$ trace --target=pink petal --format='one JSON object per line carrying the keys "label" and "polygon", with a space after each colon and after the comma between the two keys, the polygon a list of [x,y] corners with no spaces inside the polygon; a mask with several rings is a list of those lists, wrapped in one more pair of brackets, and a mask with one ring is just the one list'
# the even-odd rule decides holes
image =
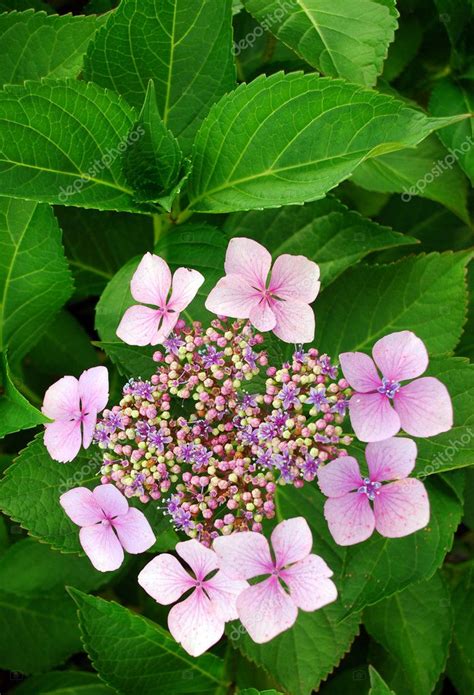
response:
{"label": "pink petal", "polygon": [[102,572],[113,571],[120,567],[124,558],[124,553],[121,545],[110,524],[105,522],[94,525],[81,528],[79,535],[80,542],[85,552],[96,569]]}
{"label": "pink petal", "polygon": [[269,287],[273,294],[282,299],[293,300],[297,300],[308,305],[314,302],[318,294],[320,287],[319,279],[320,275],[319,266],[315,263],[304,256],[299,256],[284,254],[276,259],[272,270],[271,279]]}
{"label": "pink petal", "polygon": [[142,553],[152,547],[156,540],[156,538],[148,521],[143,512],[135,508],[130,507],[125,515],[118,517],[112,522],[122,546],[128,553],[135,554]]}
{"label": "pink petal", "polygon": [[97,523],[104,519],[104,515],[102,510],[93,495],[91,490],[84,487],[78,487],[68,491],[61,496],[59,502],[70,519],[76,524],[80,526],[89,526]]}
{"label": "pink petal", "polygon": [[297,617],[298,609],[294,602],[284,590],[276,577],[271,577],[244,590],[237,599],[237,608],[240,620],[254,642],[259,643],[266,643],[282,632],[292,627]]}
{"label": "pink petal", "polygon": [[44,443],[52,459],[63,463],[71,461],[76,457],[80,450],[82,442],[80,420],[65,421],[57,420],[56,422],[45,424]]}
{"label": "pink petal", "polygon": [[135,300],[144,304],[150,304],[162,308],[166,306],[168,296],[171,285],[171,272],[166,262],[160,257],[150,253],[146,253],[140,262],[132,278],[130,286],[132,295]]}
{"label": "pink petal", "polygon": [[176,547],[176,551],[181,558],[187,563],[194,573],[197,579],[201,581],[209,574],[218,568],[218,557],[214,551],[204,546],[193,538],[192,540],[177,543]]}
{"label": "pink petal", "polygon": [[402,428],[410,435],[418,437],[430,437],[449,430],[453,427],[453,411],[451,399],[447,388],[438,379],[431,377],[423,377],[412,382],[401,388],[395,395],[394,406],[400,418]]}
{"label": "pink petal", "polygon": [[93,494],[95,500],[108,518],[112,518],[117,516],[126,515],[129,509],[128,501],[122,493],[112,484],[105,484],[94,487]]}
{"label": "pink petal", "polygon": [[79,379],[79,394],[81,399],[83,412],[93,412],[97,413],[102,411],[106,407],[109,396],[109,380],[107,367],[99,366],[87,370],[82,373]]}
{"label": "pink petal", "polygon": [[329,528],[330,532],[337,544],[344,546],[355,544],[365,540],[371,536],[375,527],[375,518],[368,499],[364,493],[352,492],[341,497],[335,498],[330,498],[325,502],[324,512]]}
{"label": "pink petal", "polygon": [[281,522],[276,526],[271,535],[271,542],[276,560],[276,566],[280,568],[292,563],[302,560],[310,554],[313,542],[311,531],[307,522],[303,517],[295,517]]}
{"label": "pink petal", "polygon": [[54,420],[69,420],[73,415],[77,415],[80,409],[78,380],[72,376],[65,376],[50,386],[45,393],[42,409],[43,414]]}
{"label": "pink petal", "polygon": [[361,393],[368,393],[376,391],[381,385],[382,381],[371,358],[363,353],[359,352],[347,352],[339,355],[340,365],[345,378],[354,390]]}
{"label": "pink petal", "polygon": [[162,344],[165,339],[167,338],[174,328],[179,318],[179,313],[174,311],[169,311],[163,315],[159,324],[158,330],[151,342],[151,346],[152,345]]}
{"label": "pink petal", "polygon": [[285,342],[292,343],[308,343],[313,341],[315,333],[315,318],[313,310],[308,304],[295,300],[273,301],[272,310],[276,317],[276,325],[273,330],[276,336]]}
{"label": "pink petal", "polygon": [[97,421],[97,413],[95,410],[91,410],[87,415],[83,416],[82,423],[82,446],[86,449],[89,447],[92,441]]}
{"label": "pink petal", "polygon": [[230,240],[227,250],[225,262],[225,270],[227,275],[235,275],[246,281],[250,285],[258,289],[265,288],[271,265],[271,256],[267,249],[257,242],[251,239],[245,238],[234,238]]}
{"label": "pink petal", "polygon": [[160,315],[158,310],[139,305],[134,305],[127,309],[121,320],[116,332],[117,336],[126,343],[130,345],[145,346],[153,343],[158,334],[158,329],[160,325]]}
{"label": "pink petal", "polygon": [[171,608],[168,618],[168,627],[175,640],[192,656],[196,657],[202,654],[219,641],[224,632],[225,622],[216,612],[211,602],[205,595],[202,589],[196,589],[187,599]]}
{"label": "pink petal", "polygon": [[174,556],[167,554],[160,554],[148,563],[142,570],[138,576],[138,582],[145,591],[160,604],[167,605],[175,602],[187,591],[194,585],[193,580]]}
{"label": "pink petal", "polygon": [[398,437],[394,437],[383,441],[370,443],[366,447],[365,454],[368,465],[371,480],[380,482],[405,478],[411,473],[415,466],[417,451],[417,447],[414,441],[406,438]]}
{"label": "pink petal", "polygon": [[376,342],[372,352],[375,362],[385,378],[397,382],[418,377],[425,371],[428,365],[428,354],[423,341],[410,331],[399,331],[384,337]]}
{"label": "pink petal", "polygon": [[251,311],[261,299],[261,294],[256,291],[246,280],[239,276],[235,275],[228,275],[219,280],[208,296],[205,305],[209,311],[218,315],[227,316],[234,318],[249,318]]}
{"label": "pink petal", "polygon": [[192,302],[205,279],[201,273],[195,270],[182,267],[176,270],[173,275],[172,286],[172,293],[167,306],[178,313],[182,311]]}
{"label": "pink petal", "polygon": [[253,326],[259,331],[263,331],[263,332],[271,330],[276,326],[276,318],[269,303],[266,300],[262,299],[253,305],[249,315],[249,319]]}
{"label": "pink petal", "polygon": [[351,398],[349,404],[349,408],[351,423],[355,433],[358,439],[365,442],[370,442],[383,440],[393,436],[400,430],[400,418],[385,395],[378,393],[371,393],[367,394],[359,393],[355,393]]}
{"label": "pink petal", "polygon": [[299,608],[305,611],[314,611],[329,603],[334,602],[337,598],[337,589],[335,585],[329,578],[333,573],[324,561],[319,556],[312,554],[300,562],[285,570],[280,574],[289,589],[291,598],[297,606]]}
{"label": "pink petal", "polygon": [[238,617],[236,601],[241,592],[249,586],[247,582],[243,580],[232,580],[223,572],[219,571],[210,579],[206,581],[205,590],[212,602],[216,612],[225,622],[239,618]]}
{"label": "pink petal", "polygon": [[274,567],[269,548],[268,542],[264,536],[255,532],[240,532],[225,536],[220,536],[214,540],[213,547],[219,559],[219,566],[230,578],[243,580],[272,572]]}
{"label": "pink petal", "polygon": [[410,534],[423,528],[428,524],[430,516],[430,508],[428,496],[422,482],[413,478],[407,478],[382,486],[374,501],[375,526],[378,532],[385,537],[396,538]]}
{"label": "pink petal", "polygon": [[341,497],[352,491],[356,490],[361,486],[362,478],[357,460],[349,456],[344,456],[331,461],[318,470],[318,484],[323,494],[329,497]]}

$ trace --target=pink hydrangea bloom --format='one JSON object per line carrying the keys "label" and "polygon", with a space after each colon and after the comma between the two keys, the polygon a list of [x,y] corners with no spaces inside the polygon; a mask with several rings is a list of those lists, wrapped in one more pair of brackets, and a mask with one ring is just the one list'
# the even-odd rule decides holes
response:
{"label": "pink hydrangea bloom", "polygon": [[232,579],[241,580],[268,575],[264,580],[243,590],[237,599],[238,617],[255,643],[264,643],[291,627],[295,623],[299,609],[312,612],[337,599],[337,590],[330,578],[333,573],[321,557],[311,553],[312,537],[310,529],[304,518],[298,517],[281,522],[272,532],[271,539],[275,559],[271,556],[269,543],[263,535],[254,532],[236,533],[215,539],[213,546],[220,560],[220,568]]}
{"label": "pink hydrangea bloom", "polygon": [[[431,377],[416,378],[426,371],[428,364],[428,356],[424,343],[411,331],[401,331],[386,336],[375,343],[372,353],[373,359],[363,353],[357,352],[342,353],[339,357],[344,376],[355,392],[350,400],[349,408],[352,426],[358,439],[367,442],[381,441],[395,435],[402,428],[410,435],[418,437],[429,437],[448,430],[453,426],[453,410],[448,390],[438,379]],[[416,379],[405,386],[400,382]],[[377,366],[382,375],[378,373]]]}
{"label": "pink hydrangea bloom", "polygon": [[97,414],[106,407],[108,399],[108,370],[101,366],[89,369],[83,372],[79,379],[72,376],[65,376],[49,387],[45,394],[42,409],[43,414],[55,421],[45,425],[44,443],[51,457],[59,462],[67,462],[73,460],[77,455],[82,445],[87,448],[92,440],[97,419]]}
{"label": "pink hydrangea bloom", "polygon": [[205,305],[207,309],[217,314],[234,318],[247,319],[260,331],[272,331],[283,341],[291,343],[306,343],[314,340],[315,326],[315,317],[310,305],[315,300],[320,288],[319,277],[319,266],[305,257],[285,254],[278,257],[275,262],[269,279],[272,261],[270,253],[258,242],[245,238],[234,238],[229,242],[225,262],[226,276],[220,279],[209,295]]}
{"label": "pink hydrangea bloom", "polygon": [[[375,529],[382,535],[389,538],[398,538],[412,533],[425,527],[430,519],[429,500],[424,486],[421,481],[408,477],[414,468],[417,452],[416,444],[410,439],[397,437],[374,443],[369,443],[365,451],[369,472],[368,478],[361,474],[357,460],[347,455],[331,462],[319,469],[318,480],[320,489],[329,498],[325,504],[324,513],[334,540],[340,545],[351,545],[365,540],[370,537]],[[385,481],[395,481],[385,485]]]}
{"label": "pink hydrangea bloom", "polygon": [[138,554],[146,551],[153,545],[156,539],[148,521],[142,512],[129,506],[127,499],[111,484],[97,486],[93,491],[83,487],[72,489],[60,496],[60,503],[71,520],[80,527],[79,537],[82,547],[96,569],[103,572],[117,570],[122,563],[124,558],[124,549],[129,553]]}
{"label": "pink hydrangea bloom", "polygon": [[[134,305],[127,309],[116,331],[118,337],[128,344],[141,346],[161,344],[172,331],[178,321],[179,315],[193,300],[204,281],[202,274],[197,271],[182,267],[177,269],[172,276],[167,264],[161,257],[146,252],[132,278],[130,287],[132,296],[141,305]],[[157,308],[151,308],[142,304],[148,304]]]}
{"label": "pink hydrangea bloom", "polygon": [[174,638],[191,656],[199,656],[222,638],[226,621],[238,618],[235,604],[237,596],[248,586],[247,582],[239,580],[231,580],[220,571],[215,572],[218,568],[218,559],[215,552],[205,547],[195,539],[176,544],[176,551],[192,570],[193,575],[187,572],[173,555],[161,554],[146,565],[139,575],[138,581],[142,588],[160,604],[168,605],[176,602],[185,593],[192,590],[190,595],[171,609],[168,618],[169,629]]}

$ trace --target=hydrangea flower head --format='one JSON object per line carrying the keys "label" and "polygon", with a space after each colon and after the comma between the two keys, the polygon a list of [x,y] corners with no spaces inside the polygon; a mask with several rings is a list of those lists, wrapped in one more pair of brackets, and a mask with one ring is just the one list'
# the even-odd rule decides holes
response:
{"label": "hydrangea flower head", "polygon": [[81,447],[87,448],[92,441],[98,413],[104,409],[107,403],[109,394],[108,372],[105,367],[99,366],[84,371],[78,380],[72,376],[65,376],[49,387],[45,394],[42,409],[42,413],[54,421],[45,425],[44,443],[51,457],[57,461],[64,462],[72,461],[77,455]]}
{"label": "hydrangea flower head", "polygon": [[192,656],[199,656],[217,642],[223,635],[226,622],[237,618],[236,601],[238,596],[248,585],[246,581],[230,579],[219,570],[217,554],[194,539],[176,544],[176,552],[192,570],[192,574],[185,570],[177,558],[169,554],[161,554],[148,563],[139,575],[138,581],[142,588],[160,604],[167,605],[174,603],[191,590],[190,595],[171,609],[168,618],[169,629],[174,638]]}
{"label": "hydrangea flower head", "polygon": [[130,286],[132,296],[136,301],[141,303],[127,309],[117,329],[117,336],[128,344],[141,346],[162,344],[172,331],[178,322],[180,312],[184,310],[196,296],[197,292],[204,281],[202,274],[197,271],[182,267],[177,269],[172,276],[167,263],[161,257],[147,252],[140,263],[132,278]]}
{"label": "hydrangea flower head", "polygon": [[429,521],[430,513],[429,500],[423,483],[415,478],[407,478],[414,468],[417,454],[416,444],[410,439],[398,437],[379,442],[369,443],[366,448],[366,456],[369,472],[367,477],[361,474],[358,462],[353,458],[348,456],[327,464],[318,470],[318,481],[321,491],[329,498],[325,504],[324,512],[332,536],[339,545],[351,545],[366,540],[376,530],[382,535],[389,538],[398,538],[412,533],[425,527]]}
{"label": "hydrangea flower head", "polygon": [[[431,377],[417,378],[427,370],[428,356],[424,343],[411,331],[401,331],[386,336],[376,342],[372,350],[373,359],[363,353],[357,352],[342,353],[339,358],[344,376],[355,391],[349,403],[351,422],[358,440],[369,442],[380,441],[394,436],[401,428],[407,433],[416,437],[429,437],[449,430],[453,424],[453,410],[448,390],[438,379]],[[414,380],[405,385],[401,383],[408,380]]]}
{"label": "hydrangea flower head", "polygon": [[60,497],[60,503],[71,520],[80,527],[79,537],[82,547],[96,569],[103,572],[117,570],[122,563],[124,558],[124,549],[131,554],[143,553],[155,543],[155,536],[145,516],[140,510],[130,507],[125,497],[112,485],[100,485],[92,491],[84,487],[71,489]]}
{"label": "hydrangea flower head", "polygon": [[271,271],[272,260],[270,253],[258,242],[245,238],[234,238],[229,242],[225,262],[226,276],[220,280],[207,298],[206,309],[219,315],[249,320],[260,331],[273,331],[281,340],[291,343],[306,343],[313,341],[315,330],[315,319],[310,304],[315,300],[320,288],[318,265],[303,256],[284,254],[277,258]]}
{"label": "hydrangea flower head", "polygon": [[312,612],[336,600],[338,591],[330,578],[333,573],[322,558],[312,553],[312,537],[310,529],[304,518],[298,517],[281,522],[272,532],[271,539],[274,557],[270,553],[269,543],[264,536],[253,532],[236,534],[219,538],[214,541],[213,547],[218,555],[221,569],[232,580],[244,580],[265,576],[263,580],[243,590],[238,596],[236,605],[239,618],[253,640],[257,643],[264,643],[291,627],[295,623],[299,609]]}

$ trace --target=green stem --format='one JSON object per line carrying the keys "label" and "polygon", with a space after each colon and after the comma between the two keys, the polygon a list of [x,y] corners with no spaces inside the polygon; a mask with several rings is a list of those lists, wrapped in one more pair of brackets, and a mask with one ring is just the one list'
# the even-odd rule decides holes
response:
{"label": "green stem", "polygon": [[176,224],[181,224],[186,221],[193,215],[193,211],[188,208],[186,208],[179,214],[176,220]]}
{"label": "green stem", "polygon": [[42,404],[42,399],[31,389],[27,385],[20,381],[14,380],[14,384],[19,391],[34,405],[40,407]]}

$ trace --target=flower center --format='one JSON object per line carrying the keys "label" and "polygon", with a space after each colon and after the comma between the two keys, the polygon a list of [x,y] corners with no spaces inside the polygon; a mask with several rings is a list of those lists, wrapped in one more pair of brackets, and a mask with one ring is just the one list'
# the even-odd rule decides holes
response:
{"label": "flower center", "polygon": [[373,501],[379,493],[379,489],[381,486],[381,482],[371,481],[369,477],[362,480],[362,485],[358,488],[358,492],[365,494],[369,500]]}
{"label": "flower center", "polygon": [[382,385],[376,390],[380,393],[387,396],[389,399],[393,399],[395,395],[401,387],[401,383],[384,378],[382,380]]}

